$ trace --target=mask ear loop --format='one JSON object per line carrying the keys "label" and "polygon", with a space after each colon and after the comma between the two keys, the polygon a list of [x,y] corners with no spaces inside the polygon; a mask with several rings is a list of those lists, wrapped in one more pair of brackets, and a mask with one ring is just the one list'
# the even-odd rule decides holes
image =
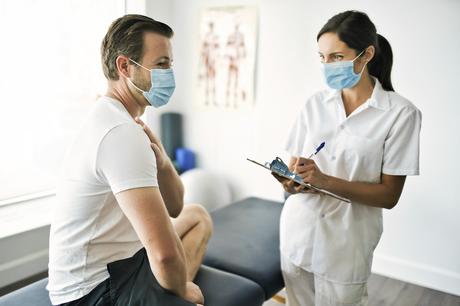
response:
{"label": "mask ear loop", "polygon": [[130,58],[128,59],[137,65],[150,72],[152,70],[150,69],[149,69],[138,63]]}
{"label": "mask ear loop", "polygon": [[[358,58],[365,52],[367,48],[365,49],[355,57],[352,61],[354,64],[354,61]],[[361,71],[359,74],[361,75],[363,72],[368,62],[367,60]]]}
{"label": "mask ear loop", "polygon": [[367,48],[365,49],[356,56],[352,61],[353,62],[358,58],[365,52]]}
{"label": "mask ear loop", "polygon": [[145,93],[147,92],[141,89],[133,83],[131,79],[129,78],[126,79],[139,91],[143,93]]}
{"label": "mask ear loop", "polygon": [[[137,86],[134,83],[130,78],[126,77],[129,82],[139,91],[143,93],[144,93],[148,92],[141,89]],[[137,65],[150,72],[151,72],[151,70],[147,68],[135,61],[130,58],[128,59]]]}

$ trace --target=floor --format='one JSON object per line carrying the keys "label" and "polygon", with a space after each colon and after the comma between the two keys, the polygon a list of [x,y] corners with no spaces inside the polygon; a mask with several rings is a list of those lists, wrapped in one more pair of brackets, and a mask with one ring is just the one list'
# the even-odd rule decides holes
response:
{"label": "floor", "polygon": [[[368,285],[369,301],[368,305],[371,306],[460,306],[460,296],[456,296],[430,289],[373,274],[370,278]],[[263,306],[279,306],[284,305],[272,300],[271,300],[266,302]]]}
{"label": "floor", "polygon": [[[453,295],[415,285],[373,274],[370,279],[368,284],[369,300],[369,306],[460,306],[460,296]],[[26,280],[4,288],[0,288],[0,296],[43,278],[47,276],[45,271]],[[273,300],[269,300],[262,306],[280,306],[284,305]]]}

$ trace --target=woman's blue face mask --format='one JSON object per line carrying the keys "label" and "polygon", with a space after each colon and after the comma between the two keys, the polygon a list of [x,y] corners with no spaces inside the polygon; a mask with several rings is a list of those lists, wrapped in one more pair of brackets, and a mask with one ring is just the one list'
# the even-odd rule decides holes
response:
{"label": "woman's blue face mask", "polygon": [[133,86],[137,89],[142,92],[147,101],[153,106],[157,108],[166,105],[169,101],[175,89],[175,80],[173,71],[171,68],[167,69],[149,69],[141,65],[134,60],[130,59],[133,63],[149,71],[151,76],[151,87],[149,91],[145,91],[136,86],[128,77],[128,79]]}
{"label": "woman's blue face mask", "polygon": [[325,78],[326,83],[330,88],[340,90],[344,88],[350,88],[356,85],[359,81],[364,70],[365,64],[359,74],[354,72],[354,61],[366,51],[364,49],[360,54],[350,61],[342,61],[330,63],[322,63],[322,68]]}

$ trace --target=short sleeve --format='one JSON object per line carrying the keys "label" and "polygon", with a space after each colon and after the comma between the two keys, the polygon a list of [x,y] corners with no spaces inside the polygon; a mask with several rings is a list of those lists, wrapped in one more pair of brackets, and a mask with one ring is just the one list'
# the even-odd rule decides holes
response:
{"label": "short sleeve", "polygon": [[384,143],[384,151],[382,173],[390,175],[419,175],[419,158],[420,136],[421,122],[422,118],[421,113],[418,109],[411,109],[413,108],[401,112],[391,129]]}
{"label": "short sleeve", "polygon": [[136,124],[126,123],[117,126],[110,130],[101,141],[98,152],[96,163],[96,168],[97,172],[108,184],[114,194],[118,193],[125,190],[144,187],[158,187],[156,160],[154,153],[150,146],[150,141],[140,126]]}
{"label": "short sleeve", "polygon": [[305,109],[302,109],[300,113],[291,127],[285,146],[285,150],[293,157],[297,157],[302,155],[305,142],[307,134],[307,130]]}

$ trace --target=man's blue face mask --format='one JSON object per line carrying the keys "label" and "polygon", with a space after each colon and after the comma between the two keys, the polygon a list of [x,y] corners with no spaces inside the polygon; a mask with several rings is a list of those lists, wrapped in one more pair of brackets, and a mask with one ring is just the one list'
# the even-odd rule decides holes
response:
{"label": "man's blue face mask", "polygon": [[157,108],[166,105],[169,101],[175,89],[175,80],[173,71],[171,68],[167,69],[149,69],[143,66],[135,61],[131,59],[129,60],[139,66],[149,71],[151,76],[151,86],[149,91],[145,91],[136,86],[128,77],[128,79],[133,86],[137,89],[143,93],[143,95],[151,105]]}
{"label": "man's blue face mask", "polygon": [[359,74],[354,73],[354,61],[366,51],[364,49],[360,54],[350,61],[342,61],[330,63],[323,63],[322,68],[325,78],[327,85],[333,89],[340,90],[344,88],[350,88],[354,86],[358,83],[360,79],[365,66],[363,68]]}

